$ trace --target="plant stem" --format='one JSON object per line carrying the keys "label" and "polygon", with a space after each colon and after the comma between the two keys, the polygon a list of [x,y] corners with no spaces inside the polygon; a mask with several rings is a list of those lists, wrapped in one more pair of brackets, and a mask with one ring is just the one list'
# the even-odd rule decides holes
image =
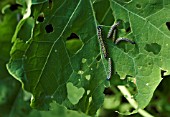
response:
{"label": "plant stem", "polygon": [[[136,109],[137,109],[138,105],[136,101],[132,98],[132,96],[128,90],[125,86],[117,86],[118,88],[121,92],[131,105],[133,107]],[[138,113],[145,117],[154,117],[154,116],[150,114],[146,111],[142,109],[138,109]]]}

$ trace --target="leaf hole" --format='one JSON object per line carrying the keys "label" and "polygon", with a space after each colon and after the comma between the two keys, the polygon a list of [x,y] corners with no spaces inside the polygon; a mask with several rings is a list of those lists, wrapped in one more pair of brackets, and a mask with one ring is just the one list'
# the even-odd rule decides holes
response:
{"label": "leaf hole", "polygon": [[156,55],[159,54],[159,53],[161,49],[161,45],[160,45],[156,43],[152,43],[150,44],[146,44],[144,49],[149,52],[151,52]]}
{"label": "leaf hole", "polygon": [[50,24],[46,26],[45,29],[47,33],[49,33],[53,32],[53,28],[52,24]]}
{"label": "leaf hole", "polygon": [[164,78],[164,73],[167,71],[161,70],[161,71],[161,77]]}
{"label": "leaf hole", "polygon": [[101,55],[98,55],[96,59],[98,61],[100,61],[101,57]]}
{"label": "leaf hole", "polygon": [[45,18],[44,17],[44,13],[42,13],[38,16],[37,21],[39,22],[43,22]]}
{"label": "leaf hole", "polygon": [[66,39],[68,40],[75,39],[79,39],[79,36],[77,34],[73,33],[71,33],[71,35]]}
{"label": "leaf hole", "polygon": [[161,77],[164,78],[170,78],[170,75],[166,75],[166,72],[168,71],[162,70],[161,71]]}
{"label": "leaf hole", "polygon": [[142,5],[140,4],[136,4],[136,8],[139,9],[143,8],[142,7]]}
{"label": "leaf hole", "polygon": [[131,28],[129,27],[127,28],[126,29],[126,33],[130,33],[131,32]]}
{"label": "leaf hole", "polygon": [[126,23],[125,24],[125,29],[126,33],[130,33],[131,31],[130,23],[128,22]]}
{"label": "leaf hole", "polygon": [[170,31],[170,22],[166,22],[166,25],[169,31]]}
{"label": "leaf hole", "polygon": [[66,47],[70,54],[74,54],[82,48],[83,44],[83,43],[79,38],[79,36],[75,33],[71,33],[69,37],[67,39],[66,43]]}

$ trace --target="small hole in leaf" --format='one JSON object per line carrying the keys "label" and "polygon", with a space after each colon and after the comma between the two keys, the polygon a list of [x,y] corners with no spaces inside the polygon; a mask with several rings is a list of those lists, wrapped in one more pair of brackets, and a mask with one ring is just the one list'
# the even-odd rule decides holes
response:
{"label": "small hole in leaf", "polygon": [[124,25],[126,33],[130,33],[131,31],[130,23],[128,22],[127,21]]}
{"label": "small hole in leaf", "polygon": [[45,29],[47,33],[49,33],[53,32],[53,28],[52,24],[50,24],[46,26]]}
{"label": "small hole in leaf", "polygon": [[136,4],[136,8],[139,9],[143,8],[142,7],[141,4]]}
{"label": "small hole in leaf", "polygon": [[78,35],[74,33],[70,33],[72,34],[66,39],[68,40],[75,39],[79,39]]}
{"label": "small hole in leaf", "polygon": [[49,8],[52,9],[53,5],[53,1],[51,0],[49,0]]}
{"label": "small hole in leaf", "polygon": [[167,71],[161,70],[161,75],[162,79],[164,77],[164,73]]}
{"label": "small hole in leaf", "polygon": [[44,13],[42,13],[38,16],[37,21],[39,22],[43,22],[44,20]]}
{"label": "small hole in leaf", "polygon": [[166,25],[169,31],[170,31],[170,22],[166,22]]}
{"label": "small hole in leaf", "polygon": [[161,45],[160,45],[156,43],[152,43],[150,44],[146,44],[144,49],[149,52],[151,52],[156,55],[159,54],[159,53],[161,49]]}
{"label": "small hole in leaf", "polygon": [[168,71],[161,70],[161,77],[164,78],[170,78],[170,75],[166,75],[164,74]]}
{"label": "small hole in leaf", "polygon": [[98,56],[97,56],[96,60],[99,61],[100,61],[101,57],[101,55],[100,55]]}
{"label": "small hole in leaf", "polygon": [[131,28],[129,27],[127,28],[126,29],[126,33],[127,33],[131,32]]}
{"label": "small hole in leaf", "polygon": [[10,10],[13,11],[17,10],[19,6],[20,7],[22,6],[18,4],[13,4],[10,6]]}
{"label": "small hole in leaf", "polygon": [[121,98],[122,102],[123,103],[127,103],[127,98],[126,100],[125,96],[122,96],[122,100]]}
{"label": "small hole in leaf", "polygon": [[77,34],[73,33],[71,33],[69,37],[67,39],[66,43],[66,47],[69,52],[69,54],[74,54],[79,50],[80,50],[83,45],[83,43],[79,38]]}

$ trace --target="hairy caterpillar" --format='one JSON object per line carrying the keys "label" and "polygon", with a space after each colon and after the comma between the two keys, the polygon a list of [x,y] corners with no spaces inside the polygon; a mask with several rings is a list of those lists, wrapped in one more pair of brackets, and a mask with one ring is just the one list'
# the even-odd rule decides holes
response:
{"label": "hairy caterpillar", "polygon": [[121,38],[123,37],[119,38],[115,41],[115,44],[117,44],[122,41],[128,42],[132,44],[135,44],[135,42],[131,40],[130,40],[127,38]]}
{"label": "hairy caterpillar", "polygon": [[112,63],[111,58],[108,58],[108,72],[107,79],[108,81],[111,77],[112,71]]}
{"label": "hairy caterpillar", "polygon": [[110,38],[112,36],[113,32],[120,23],[121,22],[118,22],[114,24],[110,27],[107,37],[108,38]]}
{"label": "hairy caterpillar", "polygon": [[105,58],[107,57],[107,53],[106,50],[102,37],[102,30],[100,26],[97,27],[98,31],[98,36],[99,42],[101,46],[103,54]]}

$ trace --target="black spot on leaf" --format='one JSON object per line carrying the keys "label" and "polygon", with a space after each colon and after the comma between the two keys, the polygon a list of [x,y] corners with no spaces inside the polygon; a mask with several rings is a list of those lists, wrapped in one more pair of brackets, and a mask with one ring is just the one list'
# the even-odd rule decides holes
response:
{"label": "black spot on leaf", "polygon": [[45,29],[47,33],[49,33],[53,32],[53,28],[52,24],[50,24],[46,26]]}
{"label": "black spot on leaf", "polygon": [[150,44],[146,44],[144,49],[149,52],[151,52],[156,55],[159,54],[159,53],[161,49],[161,45],[160,45],[156,43],[152,43]]}
{"label": "black spot on leaf", "polygon": [[166,25],[169,31],[170,31],[170,22],[166,22]]}

